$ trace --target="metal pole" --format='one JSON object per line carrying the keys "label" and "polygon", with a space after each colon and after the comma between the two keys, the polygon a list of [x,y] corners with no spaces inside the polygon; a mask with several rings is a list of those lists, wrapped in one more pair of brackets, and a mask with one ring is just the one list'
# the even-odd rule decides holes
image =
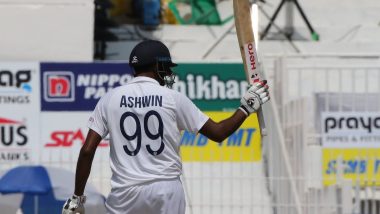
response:
{"label": "metal pole", "polygon": [[307,26],[310,31],[313,40],[317,41],[319,40],[319,36],[315,31],[307,18],[306,15],[300,5],[298,1],[296,0],[292,0],[296,6],[300,13]]}
{"label": "metal pole", "polygon": [[285,24],[284,31],[287,36],[287,37],[291,38],[294,32],[294,22],[293,24],[294,18],[294,12],[292,4],[288,1],[285,7],[286,7],[285,14]]}
{"label": "metal pole", "polygon": [[261,35],[260,39],[262,40],[267,34],[271,26],[274,22],[274,21],[277,17],[277,16],[280,11],[286,0],[282,0],[280,4],[277,8],[275,12],[271,18],[270,21]]}

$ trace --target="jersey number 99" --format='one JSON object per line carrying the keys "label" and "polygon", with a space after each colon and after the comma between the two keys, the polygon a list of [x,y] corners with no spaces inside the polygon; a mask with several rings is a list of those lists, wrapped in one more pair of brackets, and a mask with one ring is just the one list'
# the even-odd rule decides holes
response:
{"label": "jersey number 99", "polygon": [[[129,140],[127,141],[137,140],[137,144],[135,150],[133,151],[129,150],[126,144],[123,146],[124,150],[128,155],[132,156],[136,156],[139,152],[141,148],[142,134],[141,128],[141,124],[139,118],[134,113],[130,112],[126,112],[121,116],[120,123],[120,128],[121,132],[125,139]],[[152,149],[150,145],[146,145],[146,148],[149,153],[154,156],[161,154],[164,149],[165,145],[163,141],[163,128],[164,130],[162,118],[159,113],[153,110],[151,110],[145,115],[143,124],[146,136],[150,139],[153,140],[161,139],[161,143],[159,149],[155,151]],[[136,125],[136,130],[134,134],[132,135],[128,135],[125,130],[124,123],[124,122],[128,117],[132,117],[135,121]],[[149,129],[148,124],[149,120],[152,116],[157,118],[158,122],[158,133],[152,133]]]}

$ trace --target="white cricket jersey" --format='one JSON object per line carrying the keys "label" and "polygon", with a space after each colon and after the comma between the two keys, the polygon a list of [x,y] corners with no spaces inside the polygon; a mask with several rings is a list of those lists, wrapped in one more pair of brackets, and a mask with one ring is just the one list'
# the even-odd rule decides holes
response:
{"label": "white cricket jersey", "polygon": [[203,113],[184,95],[178,92],[159,85],[157,81],[151,78],[145,77],[136,77],[124,86],[117,87],[101,98],[89,120],[88,127],[104,138],[109,132],[110,140],[110,164],[112,172],[111,184],[113,189],[119,189],[151,181],[176,178],[181,175],[182,169],[181,159],[179,153],[181,130],[187,130],[194,133],[198,132],[209,118]]}

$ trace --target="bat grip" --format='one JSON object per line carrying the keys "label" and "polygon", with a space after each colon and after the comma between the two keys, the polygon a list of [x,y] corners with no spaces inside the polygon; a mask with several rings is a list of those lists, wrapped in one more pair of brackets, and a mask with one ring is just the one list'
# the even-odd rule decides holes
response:
{"label": "bat grip", "polygon": [[260,127],[260,131],[262,136],[267,136],[267,132],[264,118],[262,108],[260,108],[257,113],[259,123]]}

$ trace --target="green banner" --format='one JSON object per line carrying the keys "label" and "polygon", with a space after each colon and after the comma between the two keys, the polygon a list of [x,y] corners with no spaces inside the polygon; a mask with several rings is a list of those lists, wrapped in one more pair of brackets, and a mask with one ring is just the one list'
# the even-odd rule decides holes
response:
{"label": "green banner", "polygon": [[231,111],[236,109],[240,104],[240,100],[246,91],[248,86],[245,76],[243,65],[240,63],[182,63],[174,69],[177,76],[176,82],[173,87],[176,90],[187,95],[202,111]]}

